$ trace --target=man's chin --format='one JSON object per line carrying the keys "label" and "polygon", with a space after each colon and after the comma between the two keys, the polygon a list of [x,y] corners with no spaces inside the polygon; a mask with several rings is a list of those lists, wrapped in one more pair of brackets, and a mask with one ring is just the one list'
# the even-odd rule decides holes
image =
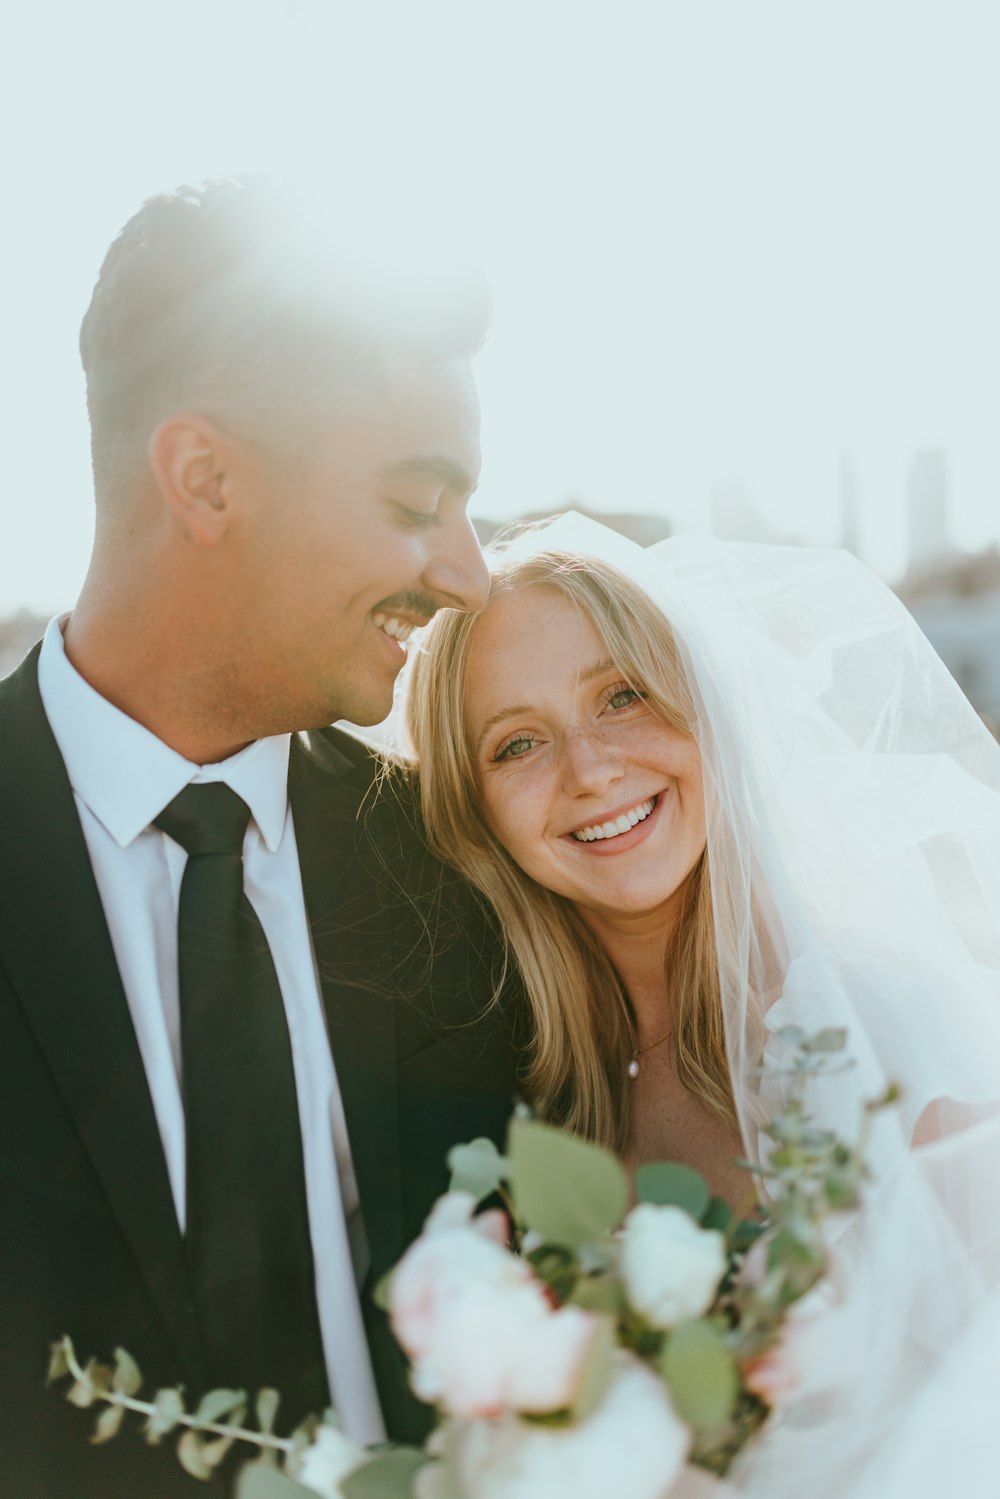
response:
{"label": "man's chin", "polygon": [[343,705],[343,710],[338,712],[334,721],[346,723],[369,730],[376,728],[386,720],[392,712],[393,697],[391,690],[386,698],[380,699],[373,697],[360,697]]}

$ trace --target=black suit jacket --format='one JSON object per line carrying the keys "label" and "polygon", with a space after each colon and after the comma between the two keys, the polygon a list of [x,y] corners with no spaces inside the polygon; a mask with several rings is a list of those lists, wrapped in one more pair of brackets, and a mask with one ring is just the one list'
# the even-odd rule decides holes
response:
{"label": "black suit jacket", "polygon": [[[206,1492],[182,1472],[173,1451],[146,1448],[133,1421],[106,1447],[88,1445],[94,1412],[79,1412],[43,1383],[49,1342],[69,1332],[80,1354],[108,1360],[119,1343],[136,1357],[150,1390],[181,1382],[194,1398],[204,1389],[203,1356],[158,1131],[134,1032],[71,788],[37,691],[37,648],[0,689],[0,1494],[6,1499],[164,1499]],[[402,1359],[369,1293],[371,1285],[398,1257],[447,1183],[445,1153],[451,1144],[483,1134],[501,1141],[517,1085],[506,1008],[489,1008],[499,951],[494,931],[469,890],[431,857],[422,843],[412,787],[399,775],[381,783],[371,751],[339,730],[293,737],[288,783],[305,893],[373,1266],[363,1300],[373,1364],[390,1434],[400,1440],[420,1437],[426,1416],[407,1393]]]}

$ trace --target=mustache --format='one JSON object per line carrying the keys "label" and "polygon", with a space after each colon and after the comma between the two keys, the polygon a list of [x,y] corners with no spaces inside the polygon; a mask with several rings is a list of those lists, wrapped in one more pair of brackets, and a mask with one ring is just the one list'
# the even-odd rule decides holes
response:
{"label": "mustache", "polygon": [[379,603],[373,612],[391,614],[395,611],[419,617],[421,623],[428,623],[441,606],[437,600],[425,593],[414,591],[407,591],[390,596]]}

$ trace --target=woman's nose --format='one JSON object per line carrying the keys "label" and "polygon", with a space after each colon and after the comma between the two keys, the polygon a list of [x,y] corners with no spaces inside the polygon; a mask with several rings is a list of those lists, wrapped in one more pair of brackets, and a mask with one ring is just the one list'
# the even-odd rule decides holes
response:
{"label": "woman's nose", "polygon": [[584,729],[578,729],[566,734],[563,750],[564,778],[567,788],[577,795],[593,794],[601,792],[622,776],[621,758],[601,736]]}

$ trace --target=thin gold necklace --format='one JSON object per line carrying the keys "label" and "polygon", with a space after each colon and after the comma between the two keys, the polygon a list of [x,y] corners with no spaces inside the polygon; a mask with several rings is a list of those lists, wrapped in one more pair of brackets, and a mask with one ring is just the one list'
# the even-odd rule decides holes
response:
{"label": "thin gold necklace", "polygon": [[660,1046],[671,1037],[673,1033],[672,1029],[657,1040],[635,1050],[627,1068],[628,1077],[634,1080],[638,1075],[640,1069],[639,1064],[639,1057],[645,1053]]}

